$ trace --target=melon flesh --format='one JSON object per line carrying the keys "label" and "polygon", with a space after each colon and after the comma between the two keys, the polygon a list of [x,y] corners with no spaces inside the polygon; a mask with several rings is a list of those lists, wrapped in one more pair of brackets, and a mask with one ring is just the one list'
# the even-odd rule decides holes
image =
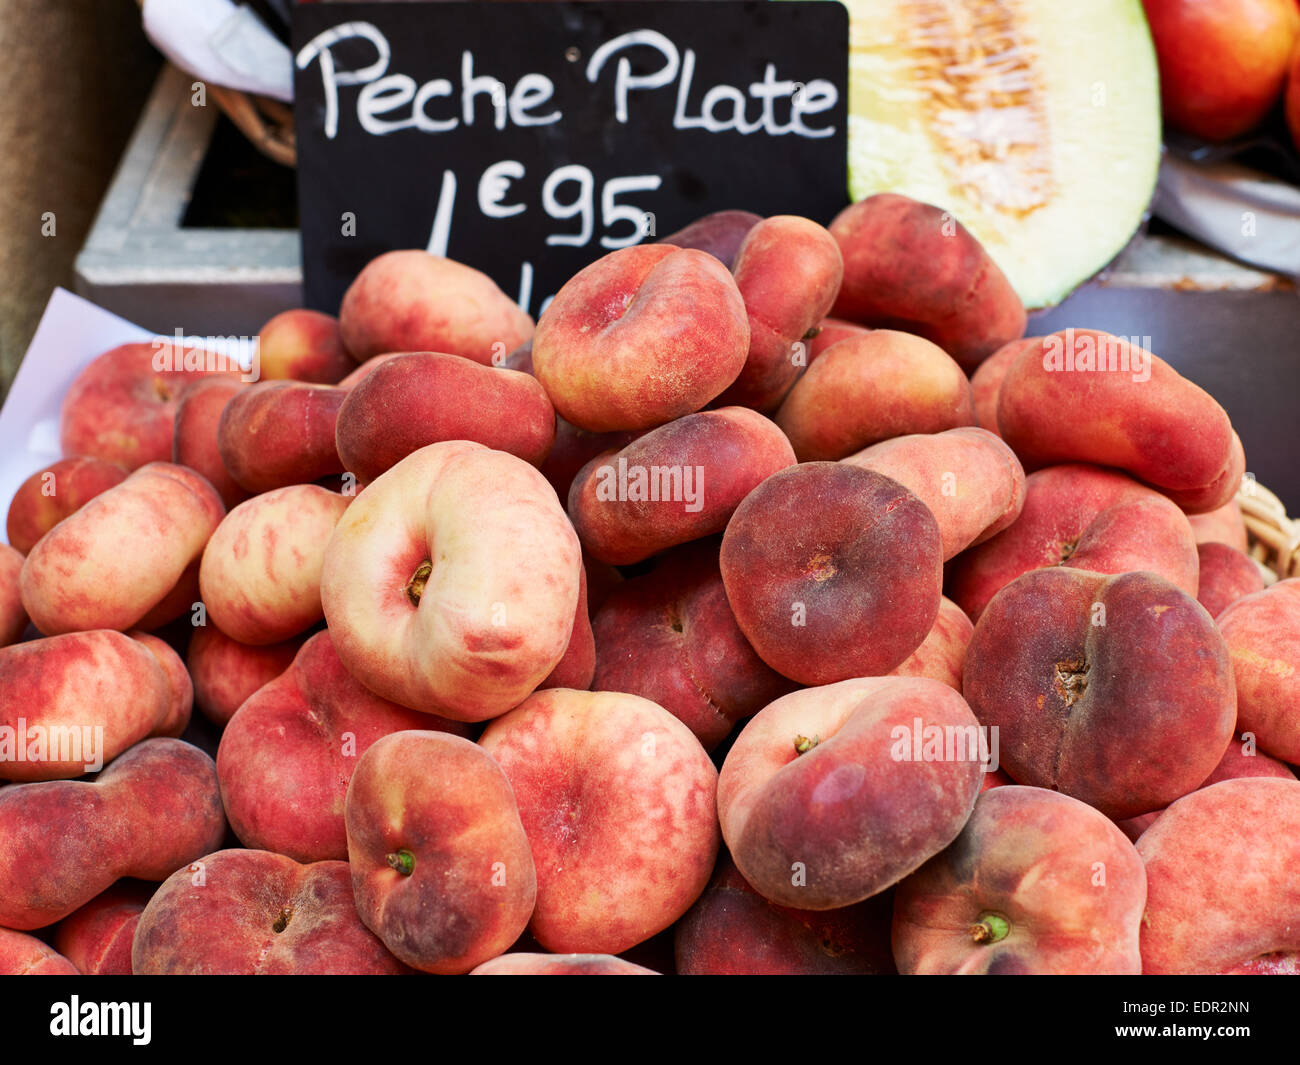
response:
{"label": "melon flesh", "polygon": [[854,201],[882,191],[898,192],[949,210],[982,242],[1029,308],[1054,305],[1111,261],[1140,227],[1154,191],[1161,151],[1161,119],[1155,54],[1140,0],[846,0],[850,13],[849,176]]}

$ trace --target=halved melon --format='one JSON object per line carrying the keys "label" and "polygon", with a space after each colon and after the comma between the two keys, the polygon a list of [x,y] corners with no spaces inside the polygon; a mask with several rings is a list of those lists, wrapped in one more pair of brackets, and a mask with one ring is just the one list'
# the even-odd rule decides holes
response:
{"label": "halved melon", "polygon": [[1054,304],[1116,257],[1140,225],[1154,192],[1161,149],[1161,120],[1156,57],[1140,0],[846,0],[850,13],[849,174],[854,201],[882,191],[898,192],[950,210],[985,246],[1029,308]]}

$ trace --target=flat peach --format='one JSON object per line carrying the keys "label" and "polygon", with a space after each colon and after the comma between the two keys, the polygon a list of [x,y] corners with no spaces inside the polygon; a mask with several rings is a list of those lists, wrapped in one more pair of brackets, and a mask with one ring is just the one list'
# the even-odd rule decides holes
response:
{"label": "flat peach", "polygon": [[853,906],[823,911],[798,910],[772,903],[750,886],[724,851],[708,889],[675,927],[676,968],[679,975],[864,975],[895,973],[889,938],[894,895],[889,890]]}
{"label": "flat peach", "polygon": [[289,640],[318,622],[323,615],[320,590],[326,543],[351,502],[348,497],[315,485],[292,485],[253,497],[233,509],[214,531],[204,551],[199,574],[200,587],[211,621],[231,638],[246,644],[267,645]]}
{"label": "flat peach", "polygon": [[154,738],[136,744],[90,782],[66,780],[10,785],[0,791],[0,926],[23,930],[42,928],[68,916],[123,877],[159,881],[218,846],[226,830],[214,763],[204,752],[175,738]]}
{"label": "flat peach", "polygon": [[465,736],[468,728],[395,705],[369,692],[342,667],[327,631],[308,638],[287,670],[249,696],[225,726],[216,758],[224,808],[233,831],[247,848],[270,850],[302,862],[346,860],[348,853],[343,816],[347,785],[360,758],[380,738],[401,730],[435,729]]}
{"label": "flat peach", "polygon": [[785,676],[804,684],[824,684],[855,677],[885,674],[903,662],[926,638],[937,616],[942,584],[941,536],[931,511],[902,485],[876,472],[840,463],[804,463],[773,474],[748,495],[734,513],[723,537],[719,563],[727,597],[740,629],[763,661]]}
{"label": "flat peach", "polygon": [[20,639],[27,627],[28,619],[21,597],[20,577],[25,559],[19,551],[8,545],[0,544],[0,649]]}
{"label": "flat peach", "polygon": [[1300,883],[1294,872],[1300,865],[1300,780],[1236,779],[1214,784],[1174,802],[1139,839],[1136,847],[1146,866],[1149,893],[1140,936],[1144,974],[1183,974],[1296,972],[1300,965]]}
{"label": "flat peach", "polygon": [[1156,810],[1197,788],[1223,756],[1237,722],[1237,703],[1227,645],[1209,615],[1192,597],[1150,572],[1130,572],[1111,577],[1063,567],[1028,572],[999,591],[979,618],[966,655],[962,691],[982,725],[999,729],[1001,762],[1016,782],[1065,792],[1118,821]]}
{"label": "flat peach", "polygon": [[125,479],[127,471],[116,464],[103,460],[83,456],[60,460],[34,473],[19,487],[10,504],[7,516],[6,529],[10,545],[25,554],[53,527],[97,495]]}
{"label": "flat peach", "polygon": [[839,460],[878,442],[903,435],[937,433],[976,422],[970,385],[960,367],[942,349],[925,339],[893,330],[878,329],[848,337],[824,351],[788,393],[774,418],[789,439],[800,461]]}
{"label": "flat peach", "polygon": [[508,354],[533,334],[533,320],[508,298],[487,275],[455,261],[417,250],[390,251],[370,261],[345,293],[338,313],[341,338],[350,355],[360,361],[391,352],[438,351],[461,356],[489,366],[496,350]]}
{"label": "flat peach", "polygon": [[1300,764],[1300,699],[1295,678],[1300,669],[1300,578],[1292,578],[1240,599],[1228,606],[1216,619],[1230,655],[1236,683],[1239,731],[1253,733],[1263,751],[1294,764]]}
{"label": "flat peach", "polygon": [[537,872],[537,904],[529,928],[543,948],[556,953],[619,953],[664,930],[686,911],[706,886],[717,853],[716,770],[688,728],[656,703],[628,694],[552,689],[536,693],[514,710],[490,723],[479,742],[500,765],[513,788]]}
{"label": "flat peach", "polygon": [[938,344],[965,368],[970,370],[1005,344],[1023,335],[1027,321],[1026,310],[1011,284],[977,240],[944,209],[892,193],[879,193],[843,209],[829,227],[840,245],[845,264],[844,281],[832,314],[860,324],[915,333]]}
{"label": "flat peach", "polygon": [[737,252],[732,270],[745,304],[749,322],[750,344],[746,363],[739,376],[718,399],[718,405],[737,405],[763,411],[774,409],[808,363],[805,341],[830,309],[839,290],[843,272],[842,256],[835,240],[824,228],[806,218],[784,215],[765,218],[750,229]]}
{"label": "flat peach", "polygon": [[902,436],[877,443],[843,460],[847,464],[873,470],[907,487],[930,509],[939,525],[945,562],[971,546],[989,539],[1016,521],[1025,503],[1025,473],[1014,453],[992,433],[978,427],[960,427],[935,434]]}
{"label": "flat peach", "polygon": [[1041,788],[1006,786],[989,790],[978,798],[973,814],[954,843],[898,885],[893,936],[895,957],[902,974],[1092,974],[1137,975],[1142,971],[1139,936],[1146,893],[1146,874],[1140,855],[1110,820],[1081,801]]}
{"label": "flat peach", "polygon": [[489,752],[463,738],[438,732],[407,730],[378,739],[360,759],[348,787],[346,805],[347,846],[358,915],[398,958],[423,971],[443,974],[464,973],[505,952],[526,928],[539,890],[532,857],[510,783]]}
{"label": "flat peach", "polygon": [[572,635],[580,584],[581,556],[578,540],[550,485],[535,468],[513,456],[466,440],[430,444],[401,460],[364,489],[345,512],[326,546],[320,585],[321,602],[338,654],[350,672],[375,693],[402,705],[457,720],[482,721],[516,706],[549,675],[564,655]]}
{"label": "flat peach", "polygon": [[197,560],[226,511],[214,488],[200,475],[186,467],[160,462],[141,467],[125,480],[92,499],[44,536],[28,555],[21,576],[23,604],[36,627],[47,635],[103,628],[124,629],[136,626],[166,597]]}
{"label": "flat peach", "polygon": [[287,669],[303,642],[302,636],[263,646],[244,644],[225,635],[212,623],[194,629],[186,654],[186,665],[193,682],[195,705],[213,724],[223,727],[248,697]]}
{"label": "flat peach", "polygon": [[199,858],[168,875],[141,914],[133,941],[132,968],[137,975],[396,975],[410,972],[360,922],[353,901],[348,863],[337,861],[300,864],[287,857],[260,850],[221,850]]}
{"label": "flat peach", "polygon": [[528,374],[478,364],[460,356],[416,351],[387,361],[349,391],[339,410],[334,436],[338,455],[345,468],[363,482],[369,482],[418,448],[443,440],[468,439],[515,455],[534,465],[542,464],[555,437],[555,413],[542,386]]}
{"label": "flat peach", "polygon": [[562,418],[593,432],[652,428],[703,408],[735,380],[744,365],[751,340],[744,301],[732,277],[716,258],[703,252],[654,243],[615,250],[579,272],[563,286],[539,321],[532,348],[533,369]]}
{"label": "flat peach", "polygon": [[296,308],[275,315],[259,329],[258,359],[261,380],[289,379],[306,382],[334,384],[356,369],[356,363],[344,347],[337,318],[318,311]]}
{"label": "flat peach", "polygon": [[806,910],[831,910],[857,903],[888,888],[952,842],[968,818],[980,788],[982,752],[976,719],[960,695],[945,684],[924,678],[862,678],[798,691],[775,701],[750,720],[728,753],[719,778],[718,813],[727,847],[745,879],[763,896],[780,905]]}
{"label": "flat peach", "polygon": [[576,476],[568,497],[568,512],[584,548],[598,560],[619,566],[641,561],[662,550],[721,532],[740,502],[772,473],[795,465],[795,455],[783,433],[767,417],[743,407],[731,406],[683,417],[641,436],[616,453],[607,452],[591,460]]}

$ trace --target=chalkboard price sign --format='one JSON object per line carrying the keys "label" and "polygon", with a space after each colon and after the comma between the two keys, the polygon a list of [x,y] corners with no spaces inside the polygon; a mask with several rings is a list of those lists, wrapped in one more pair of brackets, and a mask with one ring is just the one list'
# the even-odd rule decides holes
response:
{"label": "chalkboard price sign", "polygon": [[763,214],[801,214],[825,223],[846,203],[847,11],[833,0],[792,3],[724,0],[624,0],[609,2],[305,4],[294,8],[295,106],[305,301],[314,308],[335,313],[346,287],[370,258],[390,249],[419,247],[483,270],[533,316],[577,270],[612,250],[665,235],[710,211],[735,208]]}

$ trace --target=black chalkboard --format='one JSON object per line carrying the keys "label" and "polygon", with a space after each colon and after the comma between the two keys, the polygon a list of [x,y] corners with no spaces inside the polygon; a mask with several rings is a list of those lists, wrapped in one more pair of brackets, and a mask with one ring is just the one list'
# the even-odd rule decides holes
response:
{"label": "black chalkboard", "polygon": [[776,2],[624,0],[617,2],[304,4],[294,8],[295,112],[305,303],[334,313],[348,284],[371,257],[396,248],[427,248],[483,270],[532,314],[575,272],[617,246],[666,235],[709,211],[736,208],[763,214],[802,214],[825,224],[846,202],[847,10],[835,0]]}

